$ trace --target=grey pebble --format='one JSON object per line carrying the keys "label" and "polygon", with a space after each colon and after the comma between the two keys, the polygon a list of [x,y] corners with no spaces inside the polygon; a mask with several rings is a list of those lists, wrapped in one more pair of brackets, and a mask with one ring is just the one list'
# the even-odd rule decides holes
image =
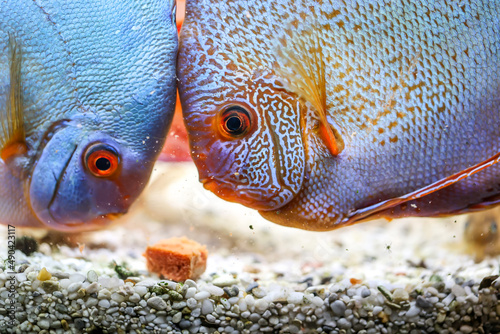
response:
{"label": "grey pebble", "polygon": [[48,319],[39,319],[37,323],[38,327],[42,328],[43,329],[49,329],[50,327],[50,320]]}
{"label": "grey pebble", "polygon": [[429,301],[424,298],[425,297],[419,296],[418,296],[416,300],[416,305],[421,308],[425,309],[432,308],[433,304]]}
{"label": "grey pebble", "polygon": [[239,292],[239,288],[235,285],[230,286],[232,287],[224,287],[223,289],[226,294],[230,297],[234,297],[238,296]]}
{"label": "grey pebble", "polygon": [[259,321],[258,320],[262,317],[260,315],[256,313],[253,313],[247,318],[251,321],[255,323]]}
{"label": "grey pebble", "polygon": [[344,302],[341,300],[337,300],[330,304],[330,307],[333,313],[337,316],[342,316],[344,315],[346,310],[346,306]]}
{"label": "grey pebble", "polygon": [[191,326],[191,322],[188,320],[184,320],[186,319],[182,320],[179,324],[179,327],[182,329],[186,329],[190,327]]}
{"label": "grey pebble", "polygon": [[249,284],[245,290],[248,293],[250,293],[253,289],[258,287],[258,284],[254,282],[250,284]]}
{"label": "grey pebble", "polygon": [[58,304],[55,305],[55,310],[61,313],[62,313],[66,314],[68,311],[67,307],[63,304],[58,303]]}
{"label": "grey pebble", "polygon": [[364,287],[363,287],[361,291],[361,293],[360,293],[362,298],[366,298],[370,296],[371,295],[371,291],[368,288]]}
{"label": "grey pebble", "polygon": [[84,320],[80,318],[78,318],[74,320],[75,325],[75,329],[76,328],[80,330],[86,327],[86,324]]}
{"label": "grey pebble", "polygon": [[337,321],[337,325],[341,328],[346,330],[351,328],[352,326],[351,322],[345,318],[342,318]]}
{"label": "grey pebble", "polygon": [[62,299],[64,296],[62,292],[58,291],[54,291],[53,294],[54,297]]}

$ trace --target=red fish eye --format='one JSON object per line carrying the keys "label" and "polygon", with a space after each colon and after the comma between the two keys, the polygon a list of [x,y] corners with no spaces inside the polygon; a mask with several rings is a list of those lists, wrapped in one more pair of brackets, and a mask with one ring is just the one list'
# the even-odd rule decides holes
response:
{"label": "red fish eye", "polygon": [[248,112],[243,108],[238,106],[233,106],[223,111],[220,119],[222,132],[226,135],[232,137],[240,137],[246,134],[250,128],[251,124],[250,116]]}
{"label": "red fish eye", "polygon": [[91,150],[86,159],[86,167],[94,176],[99,177],[109,177],[114,174],[117,170],[119,165],[119,157],[113,150],[105,148],[95,150]]}

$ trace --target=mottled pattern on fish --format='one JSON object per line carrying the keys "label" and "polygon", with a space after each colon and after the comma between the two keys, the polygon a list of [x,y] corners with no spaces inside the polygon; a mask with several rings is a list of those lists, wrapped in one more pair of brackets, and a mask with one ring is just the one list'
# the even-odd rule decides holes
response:
{"label": "mottled pattern on fish", "polygon": [[[21,225],[38,225],[42,223],[59,229],[64,228],[65,222],[78,224],[111,213],[124,213],[146,184],[154,161],[162,147],[173,113],[175,102],[175,60],[177,49],[176,21],[172,17],[175,4],[173,0],[143,0],[139,1],[103,0],[80,1],[62,0],[0,0],[0,115],[9,102],[9,92],[13,78],[10,72],[12,48],[16,46],[21,62],[21,98],[28,151],[23,162],[10,167],[0,159],[0,222]],[[89,177],[81,165],[83,148],[94,141],[109,144],[117,150],[122,162],[119,179],[107,180]],[[41,221],[38,210],[48,204],[54,212],[53,222]],[[2,143],[9,134],[0,127],[0,138]],[[131,184],[123,184],[122,176]],[[38,204],[32,204],[34,195]]]}
{"label": "mottled pattern on fish", "polygon": [[[500,152],[500,1],[420,1],[416,0],[376,1],[199,1],[187,1],[187,13],[182,32],[178,71],[181,97],[194,158],[200,172],[200,179],[219,196],[259,209],[266,218],[281,224],[309,229],[332,229],[342,224],[352,212],[384,200],[404,195],[479,163]],[[339,133],[346,147],[337,157],[332,156],[317,134],[318,116],[313,107],[289,88],[295,77],[283,77],[287,65],[279,55],[288,46],[293,48],[298,37],[310,34],[311,30],[319,36],[325,68],[328,121]],[[492,199],[500,193],[500,168],[495,165],[456,184],[420,199],[381,213],[385,216],[432,215],[452,213]],[[221,108],[232,103],[244,104],[255,112],[257,129],[238,140],[224,140],[217,136],[214,119]],[[297,59],[304,59],[312,53],[297,48]]]}

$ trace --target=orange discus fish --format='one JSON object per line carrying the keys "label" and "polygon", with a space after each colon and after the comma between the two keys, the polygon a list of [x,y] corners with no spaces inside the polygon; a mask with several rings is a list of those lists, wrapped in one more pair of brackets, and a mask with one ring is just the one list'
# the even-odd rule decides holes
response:
{"label": "orange discus fish", "polygon": [[337,1],[306,0],[296,1],[267,0],[257,1],[187,0],[186,17],[181,33],[178,65],[179,89],[193,157],[204,186],[222,198],[259,210],[264,217],[276,223],[311,230],[329,230],[375,217],[434,216],[474,211],[494,205],[500,200],[500,109],[500,1],[363,0]]}

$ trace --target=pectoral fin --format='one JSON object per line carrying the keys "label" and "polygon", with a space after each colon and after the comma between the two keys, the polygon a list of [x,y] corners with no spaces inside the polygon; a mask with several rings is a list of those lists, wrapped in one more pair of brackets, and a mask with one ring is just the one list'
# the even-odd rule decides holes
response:
{"label": "pectoral fin", "polygon": [[420,189],[402,196],[386,200],[368,207],[356,210],[349,214],[340,224],[343,225],[347,225],[364,220],[376,218],[378,214],[385,210],[395,207],[409,201],[415,200],[426,196],[437,191],[450,186],[472,175],[497,163],[500,162],[500,153],[498,153],[488,159],[459,172],[440,180]]}
{"label": "pectoral fin", "polygon": [[339,154],[343,148],[343,144],[338,132],[334,130],[327,120],[326,91],[325,65],[318,29],[313,28],[307,31],[295,34],[290,38],[280,40],[282,45],[276,50],[280,65],[276,70],[286,81],[287,88],[310,103],[314,107],[320,122],[318,134],[332,155],[335,156]]}
{"label": "pectoral fin", "polygon": [[13,36],[9,36],[9,43],[8,47],[9,55],[9,76],[6,92],[6,98],[2,99],[4,102],[0,103],[0,124],[2,132],[0,139],[0,157],[3,161],[8,162],[12,158],[16,156],[25,154],[27,150],[25,139],[24,118],[22,101],[21,72],[21,65],[22,55],[20,49]]}

